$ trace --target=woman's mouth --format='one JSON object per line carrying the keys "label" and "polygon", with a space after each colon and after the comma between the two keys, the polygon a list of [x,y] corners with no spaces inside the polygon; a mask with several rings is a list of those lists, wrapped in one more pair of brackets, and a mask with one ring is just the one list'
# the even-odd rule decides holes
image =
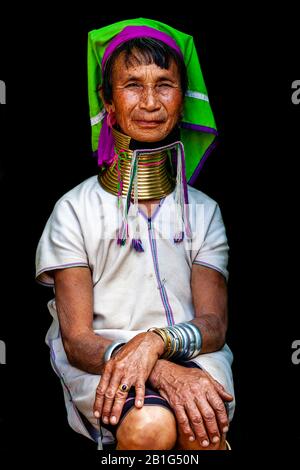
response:
{"label": "woman's mouth", "polygon": [[137,126],[144,128],[153,128],[157,127],[163,123],[163,121],[155,120],[135,120]]}

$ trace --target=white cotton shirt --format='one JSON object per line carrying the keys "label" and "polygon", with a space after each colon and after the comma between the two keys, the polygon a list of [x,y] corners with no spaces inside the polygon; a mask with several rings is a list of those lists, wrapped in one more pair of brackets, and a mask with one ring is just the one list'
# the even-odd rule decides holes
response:
{"label": "white cotton shirt", "polygon": [[[174,243],[176,206],[173,192],[161,200],[150,220],[140,209],[138,217],[144,252],[136,252],[130,245],[130,238],[124,246],[117,245],[117,234],[120,221],[117,197],[104,190],[99,183],[97,176],[93,176],[80,184],[66,194],[57,202],[41,236],[36,253],[36,281],[54,288],[52,273],[54,269],[82,266],[89,267],[92,273],[94,302],[94,313],[93,328],[96,334],[115,340],[126,341],[153,326],[160,327],[191,320],[194,316],[190,278],[193,263],[216,269],[227,279],[228,244],[220,210],[216,202],[200,191],[188,186],[189,210],[192,238],[179,243]],[[69,423],[73,429],[89,437],[78,414],[78,409],[97,429],[97,421],[93,416],[93,406],[96,388],[99,382],[100,376],[86,373],[70,365],[66,356],[60,335],[55,298],[47,304],[54,321],[47,334],[46,341],[51,349],[51,362],[56,372],[62,380]],[[232,353],[226,344],[220,351],[200,355],[192,360],[205,369],[230,392],[234,393],[231,369]],[[232,420],[235,405],[234,401],[229,404],[229,416]],[[129,216],[129,237],[133,229],[133,219]],[[102,430],[108,440],[111,436],[107,430]]]}

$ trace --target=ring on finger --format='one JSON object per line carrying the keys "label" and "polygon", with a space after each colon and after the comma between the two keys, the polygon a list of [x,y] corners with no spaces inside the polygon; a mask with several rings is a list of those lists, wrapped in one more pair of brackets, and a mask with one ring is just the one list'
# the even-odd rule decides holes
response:
{"label": "ring on finger", "polygon": [[120,384],[118,388],[119,388],[119,390],[125,393],[129,391],[130,387],[125,383],[121,384]]}

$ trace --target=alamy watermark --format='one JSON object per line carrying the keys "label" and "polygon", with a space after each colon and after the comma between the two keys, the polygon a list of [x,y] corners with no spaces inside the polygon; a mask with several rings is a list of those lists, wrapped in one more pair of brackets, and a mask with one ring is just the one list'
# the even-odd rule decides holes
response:
{"label": "alamy watermark", "polygon": [[6,104],[6,85],[4,81],[2,80],[0,80],[0,104]]}
{"label": "alamy watermark", "polygon": [[300,104],[300,80],[294,80],[292,83],[291,87],[293,91],[291,96],[291,100],[294,105],[296,105]]}
{"label": "alamy watermark", "polygon": [[300,364],[300,340],[294,340],[291,347],[294,350],[292,354],[291,359],[293,364],[296,365]]}
{"label": "alamy watermark", "polygon": [[0,340],[0,364],[6,364],[6,345],[4,341]]}
{"label": "alamy watermark", "polygon": [[[147,230],[141,230],[147,221],[149,231],[153,225],[154,213],[155,215],[155,223],[156,230],[151,232],[152,239],[165,239],[170,240],[177,234],[185,229],[182,218],[181,205],[174,203],[169,211],[158,211],[158,205],[152,215],[151,224],[146,214],[146,208],[142,209],[143,205],[141,202],[138,211],[134,204],[130,205],[127,218],[129,238],[133,236],[138,223],[141,231],[140,238],[148,238]],[[184,212],[189,214],[190,230],[190,237],[185,233],[183,237],[183,244],[187,250],[194,250],[200,247],[204,240],[208,223],[206,219],[207,215],[205,212],[203,203],[195,204],[184,204]],[[117,239],[119,234],[119,230],[123,222],[122,216],[123,212],[120,210],[109,215],[110,224],[104,223],[109,213],[106,211],[111,211],[111,206],[103,204],[103,210],[98,217],[98,224],[97,232],[102,240],[110,240],[113,238]],[[219,219],[212,222],[216,224],[220,223]]]}

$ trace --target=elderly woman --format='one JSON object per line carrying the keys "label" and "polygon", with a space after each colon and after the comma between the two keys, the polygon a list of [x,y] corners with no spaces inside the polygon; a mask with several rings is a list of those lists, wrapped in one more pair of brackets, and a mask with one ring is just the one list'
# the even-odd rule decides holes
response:
{"label": "elderly woman", "polygon": [[93,149],[98,151],[99,174],[88,179],[64,195],[57,203],[46,225],[37,250],[37,281],[55,288],[55,298],[47,304],[54,320],[47,336],[53,366],[62,381],[70,426],[78,432],[95,439],[99,433],[103,442],[116,441],[116,449],[226,449],[226,432],[234,411],[233,385],[231,371],[232,354],[225,342],[227,323],[227,267],[228,245],[219,207],[215,201],[192,187],[204,158],[212,147],[216,131],[196,51],[191,37],[157,21],[137,19],[117,23],[89,33],[89,94],[92,128]]}

